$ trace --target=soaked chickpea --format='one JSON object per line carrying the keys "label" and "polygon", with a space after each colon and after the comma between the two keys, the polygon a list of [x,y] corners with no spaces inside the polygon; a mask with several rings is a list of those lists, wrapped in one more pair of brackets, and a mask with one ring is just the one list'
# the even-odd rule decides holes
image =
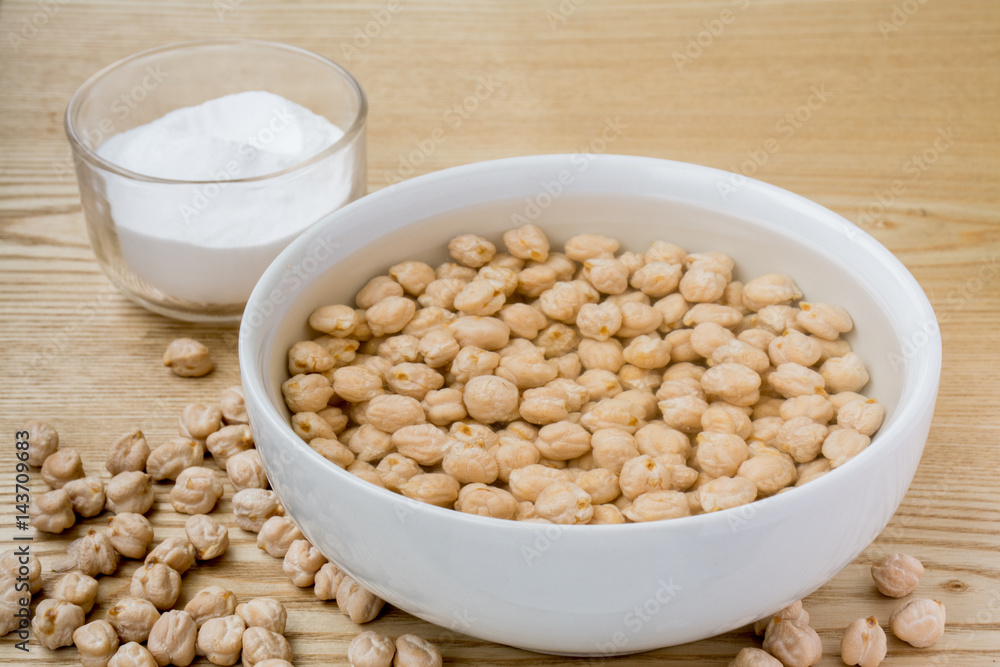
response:
{"label": "soaked chickpea", "polygon": [[622,315],[622,323],[615,335],[623,339],[653,333],[662,325],[663,317],[660,311],[647,304],[640,302],[625,302],[618,305]]}
{"label": "soaked chickpea", "polygon": [[869,381],[869,373],[864,363],[856,353],[850,352],[842,356],[831,358],[824,362],[820,368],[820,373],[825,380],[826,390],[831,393],[850,392],[860,391]]}
{"label": "soaked chickpea", "polygon": [[571,237],[564,245],[565,255],[574,261],[581,262],[594,258],[608,257],[612,256],[620,249],[619,241],[609,237],[595,234],[581,234]]}
{"label": "soaked chickpea", "polygon": [[774,305],[762,308],[756,315],[755,326],[777,336],[781,335],[787,330],[804,331],[798,322],[799,309],[791,306]]}
{"label": "soaked chickpea", "polygon": [[736,309],[732,307],[714,303],[699,303],[690,308],[684,315],[682,319],[683,326],[694,327],[701,323],[711,322],[726,328],[735,327],[743,321],[743,315]]}
{"label": "soaked chickpea", "polygon": [[669,341],[660,338],[655,335],[640,335],[632,339],[622,352],[625,362],[642,369],[655,369],[664,367],[670,362],[671,345]]}
{"label": "soaked chickpea", "polygon": [[747,504],[756,499],[757,488],[754,482],[746,478],[738,477],[719,477],[708,482],[699,488],[699,498],[704,511],[709,512],[717,511]]}
{"label": "soaked chickpea", "polygon": [[510,336],[510,328],[499,319],[491,317],[465,316],[457,318],[454,322],[450,323],[449,328],[460,345],[464,348],[470,346],[489,351],[494,351],[502,348],[508,343]]}
{"label": "soaked chickpea", "polygon": [[652,490],[644,493],[636,497],[630,506],[622,510],[622,514],[631,521],[636,522],[655,521],[682,517],[691,515],[688,501],[683,492],[670,490]]}
{"label": "soaked chickpea", "polygon": [[600,341],[605,341],[617,334],[622,325],[622,310],[617,304],[606,302],[600,304],[590,303],[584,304],[577,313],[576,324],[582,336]]}
{"label": "soaked chickpea", "polygon": [[579,342],[578,353],[582,367],[588,370],[598,369],[616,374],[626,361],[624,355],[622,344],[616,339],[601,341],[590,339],[584,339]]}
{"label": "soaked chickpea", "polygon": [[471,234],[465,234],[453,238],[448,245],[449,253],[456,262],[463,266],[474,268],[479,268],[489,263],[493,258],[496,252],[495,246],[486,239],[480,236]]}
{"label": "soaked chickpea", "polygon": [[531,224],[525,224],[506,231],[503,235],[504,246],[510,254],[519,259],[543,262],[548,258],[550,245],[546,235],[538,226]]}
{"label": "soaked chickpea", "polygon": [[801,290],[789,275],[775,273],[760,276],[746,283],[743,290],[743,304],[751,310],[756,312],[767,306],[780,305],[786,305],[803,297]]}
{"label": "soaked chickpea", "polygon": [[852,428],[842,428],[829,433],[822,443],[822,455],[829,460],[832,468],[839,467],[857,455],[869,446],[871,439],[866,435],[860,433]]}
{"label": "soaked chickpea", "polygon": [[549,485],[558,482],[569,481],[567,474],[561,470],[538,464],[532,464],[522,468],[516,469],[510,472],[508,485],[512,494],[518,501],[526,501],[535,502],[540,492]]}
{"label": "soaked chickpea", "polygon": [[774,452],[751,457],[739,465],[737,476],[747,479],[755,484],[757,491],[757,497],[762,498],[772,495],[794,483],[797,477],[797,471],[793,461],[788,457],[775,450]]}
{"label": "soaked chickpea", "polygon": [[458,497],[460,485],[458,481],[450,475],[442,473],[422,473],[414,476],[400,486],[400,493],[406,497],[433,505],[449,508],[453,506]]}
{"label": "soaked chickpea", "polygon": [[804,395],[821,394],[825,391],[825,381],[821,374],[799,364],[789,362],[782,364],[773,372],[767,376],[767,381],[770,387],[786,398],[791,398]]}
{"label": "soaked chickpea", "polygon": [[516,511],[517,501],[511,493],[502,489],[481,483],[472,483],[462,486],[455,504],[455,509],[466,513],[503,519],[513,519]]}
{"label": "soaked chickpea", "polygon": [[513,471],[538,463],[542,456],[531,441],[515,438],[502,441],[495,448],[490,450],[497,464],[498,474],[498,479],[504,483],[508,482]]}
{"label": "soaked chickpea", "polygon": [[554,523],[568,525],[589,523],[593,515],[592,501],[590,495],[576,484],[568,481],[560,481],[548,485],[540,491],[535,501],[535,514]]}
{"label": "soaked chickpea", "polygon": [[519,391],[516,385],[512,382],[500,377],[488,375],[480,375],[469,380],[464,388],[463,401],[469,415],[480,422],[487,423],[511,421],[518,418]]}
{"label": "soaked chickpea", "polygon": [[573,354],[580,342],[580,337],[574,329],[562,323],[555,323],[542,330],[534,341],[535,345],[543,350],[546,358],[560,358]]}
{"label": "soaked chickpea", "polygon": [[800,309],[796,319],[798,325],[807,332],[825,340],[835,340],[843,333],[850,331],[853,327],[853,320],[845,309],[837,305],[826,303],[807,303],[803,302],[798,305]]}
{"label": "soaked chickpea", "polygon": [[840,407],[837,413],[837,425],[847,428],[852,428],[862,434],[871,437],[880,428],[885,417],[885,409],[875,398],[863,400],[853,400]]}

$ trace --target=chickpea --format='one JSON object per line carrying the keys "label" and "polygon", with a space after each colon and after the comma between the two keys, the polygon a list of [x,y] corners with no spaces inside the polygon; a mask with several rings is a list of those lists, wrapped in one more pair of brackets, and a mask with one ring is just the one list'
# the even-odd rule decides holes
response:
{"label": "chickpea", "polygon": [[726,275],[704,268],[694,266],[685,272],[679,282],[678,288],[685,300],[691,303],[712,302],[722,297],[728,282]]}
{"label": "chickpea", "polygon": [[782,663],[762,649],[754,648],[742,648],[730,663],[728,667],[782,667]]}
{"label": "chickpea", "polygon": [[619,241],[609,237],[595,234],[581,234],[571,237],[564,245],[565,255],[572,260],[579,262],[584,262],[593,258],[612,257],[620,247]]}
{"label": "chickpea", "polygon": [[832,393],[838,393],[847,391],[858,392],[868,383],[869,377],[868,371],[860,357],[852,351],[842,356],[831,358],[824,362],[820,369],[820,373],[824,378],[827,390]]}
{"label": "chickpea", "polygon": [[63,449],[54,452],[45,459],[41,467],[41,475],[44,482],[54,489],[60,489],[69,482],[85,477],[81,456],[75,449]]}
{"label": "chickpea", "polygon": [[[608,469],[615,473],[620,473],[624,464],[640,455],[635,438],[627,432],[620,429],[610,428],[594,430],[591,439],[592,450],[595,462],[599,467]],[[648,427],[639,430],[637,434]]]}
{"label": "chickpea", "polygon": [[587,283],[580,281],[565,281],[557,283],[551,288],[541,293],[538,303],[541,310],[547,317],[565,324],[570,324],[574,323],[582,306],[587,303],[595,303],[599,300],[596,291]]}
{"label": "chickpea", "polygon": [[152,475],[136,471],[127,471],[115,475],[108,483],[105,490],[107,508],[116,513],[134,513],[143,514],[149,511],[155,499],[155,494],[152,484]]}
{"label": "chickpea", "polygon": [[743,316],[740,311],[732,307],[714,303],[700,303],[695,305],[686,312],[681,320],[685,327],[693,327],[706,322],[711,322],[726,328],[732,328],[743,322]]}
{"label": "chickpea", "polygon": [[821,450],[824,457],[830,460],[832,469],[842,465],[867,448],[871,441],[869,437],[858,432],[852,428],[841,428],[832,432],[824,439]]}
{"label": "chickpea", "polygon": [[348,337],[354,330],[357,323],[357,317],[354,309],[346,305],[326,305],[314,310],[308,319],[310,326],[317,331],[338,338]]}
{"label": "chickpea", "polygon": [[46,422],[39,420],[29,420],[23,424],[20,430],[28,432],[28,439],[29,445],[27,461],[30,466],[41,467],[46,459],[58,450],[59,438],[56,429]]}
{"label": "chickpea", "polygon": [[503,241],[508,252],[515,257],[524,260],[530,260],[538,262],[545,262],[549,255],[550,244],[544,232],[537,226],[533,224],[526,224],[504,232]]}
{"label": "chickpea", "polygon": [[685,433],[694,433],[700,428],[702,415],[708,408],[707,402],[694,394],[659,401],[658,405],[662,413],[664,423],[673,428]]}
{"label": "chickpea", "polygon": [[116,631],[107,621],[102,619],[81,626],[74,631],[72,636],[73,642],[80,656],[80,660],[83,667],[106,667],[119,648],[119,641]]}
{"label": "chickpea", "polygon": [[708,358],[713,366],[729,363],[733,363],[745,366],[759,374],[768,369],[770,363],[766,353],[741,340],[732,339],[714,348]]}
{"label": "chickpea", "polygon": [[529,441],[517,438],[501,442],[498,446],[491,450],[498,467],[498,479],[507,484],[513,471],[531,465],[536,464],[540,461],[541,455],[535,446]]}
{"label": "chickpea", "polygon": [[504,285],[498,281],[478,278],[464,286],[460,292],[455,296],[453,304],[454,308],[465,314],[480,316],[489,316],[499,312],[506,302],[506,295]]}
{"label": "chickpea", "polygon": [[[235,609],[235,614],[244,621],[246,627],[262,627],[278,634],[284,634],[287,618],[287,612],[283,604],[275,598],[261,597],[252,599],[247,602],[238,604]],[[325,563],[322,570],[329,567],[337,567],[331,563]]]}
{"label": "chickpea", "polygon": [[[259,453],[254,449],[249,449],[228,457],[225,467],[227,475],[237,492],[247,488],[268,488],[268,482]],[[320,439],[314,439],[311,444]]]}
{"label": "chickpea", "polygon": [[513,519],[517,506],[517,501],[511,493],[502,489],[481,483],[470,483],[462,487],[455,505],[455,509],[466,513],[502,519]]}
{"label": "chickpea", "polygon": [[182,377],[201,377],[208,374],[213,368],[213,363],[208,348],[199,341],[189,338],[179,338],[172,341],[168,346],[163,357],[163,365],[170,368],[175,375]]}
{"label": "chickpea", "polygon": [[119,437],[110,447],[106,461],[106,468],[113,475],[127,471],[141,471],[145,469],[147,459],[150,453],[150,449],[141,430],[135,429]]}
{"label": "chickpea", "polygon": [[349,645],[347,655],[351,667],[392,667],[393,660],[396,650],[395,645],[391,639],[375,631],[365,631],[355,637]]}
{"label": "chickpea", "polygon": [[648,261],[633,273],[629,282],[632,287],[653,298],[662,298],[676,291],[682,279],[682,268],[680,264],[657,261]]}
{"label": "chickpea", "polygon": [[699,488],[700,501],[705,512],[711,512],[747,504],[756,499],[757,489],[756,484],[751,480],[741,477],[719,477],[708,482]]}
{"label": "chickpea", "polygon": [[749,410],[749,408],[742,408],[720,401],[711,404],[707,410],[703,413],[701,419],[703,431],[735,434],[744,439],[749,438],[753,432],[752,423],[748,415],[744,410]]}
{"label": "chickpea", "polygon": [[726,362],[708,369],[701,378],[701,385],[707,395],[717,397],[731,404],[738,406],[751,406],[759,400],[760,375],[745,366],[736,363]]}
{"label": "chickpea", "polygon": [[74,564],[83,573],[89,576],[95,576],[99,573],[107,575],[113,574],[117,568],[118,562],[118,554],[107,535],[91,529],[84,536],[73,541],[67,546],[68,561]]}
{"label": "chickpea", "polygon": [[569,410],[565,393],[549,387],[525,389],[522,401],[519,407],[519,411],[523,419],[534,424],[551,424],[568,418]]}
{"label": "chickpea", "polygon": [[[316,373],[311,373],[307,375],[296,375],[282,383],[281,388],[285,403],[292,412],[317,412],[325,408],[335,392],[329,380],[323,375]],[[223,427],[222,431],[208,435],[209,439],[228,429],[245,429],[249,434],[249,427],[241,425]]]}
{"label": "chickpea", "polygon": [[828,427],[817,423],[806,416],[799,416],[784,423],[779,430],[775,438],[775,445],[781,451],[790,455],[797,463],[805,463],[812,460],[820,454],[824,441],[828,434]]}
{"label": "chickpea", "polygon": [[370,402],[365,413],[370,425],[382,431],[391,434],[407,426],[424,423],[425,419],[423,409],[418,401],[413,397],[387,394],[383,394],[374,397]]}
{"label": "chickpea", "polygon": [[798,477],[795,486],[797,487],[814,480],[832,470],[831,462],[823,457],[820,457],[808,463],[797,465],[797,471]]}
{"label": "chickpea", "polygon": [[447,262],[438,266],[435,270],[436,279],[459,279],[466,282],[470,281],[476,277],[477,273],[476,269],[458,264],[454,262]]}
{"label": "chickpea", "polygon": [[53,650],[63,646],[70,646],[73,642],[72,635],[84,622],[86,616],[80,607],[64,600],[50,599],[45,599],[38,604],[31,622],[33,634],[46,648]]}
{"label": "chickpea", "polygon": [[424,473],[413,476],[399,487],[400,493],[409,498],[441,507],[450,508],[458,497],[460,483],[452,476],[442,473]]}
{"label": "chickpea", "polygon": [[[333,368],[322,373],[330,379],[330,373],[336,369],[352,363],[357,357],[357,351],[361,345],[360,340],[368,341],[371,337],[370,332],[362,338],[356,327],[354,338],[336,338],[325,335],[313,340],[322,346],[330,355],[334,363]],[[224,394],[219,406],[227,423],[247,423],[248,419],[239,419],[233,420],[226,416],[227,408],[225,404],[226,394]],[[237,399],[230,399],[235,401],[242,400],[242,392]],[[242,409],[245,415],[245,403]],[[365,328],[368,322],[364,321]]]}
{"label": "chickpea", "polygon": [[122,643],[146,641],[155,622],[159,619],[160,615],[153,603],[145,599],[134,597],[126,597],[119,600],[107,613],[107,620],[115,630]]}
{"label": "chickpea", "polygon": [[846,428],[852,428],[862,434],[871,437],[880,427],[885,417],[885,408],[875,399],[849,401],[838,409],[837,416],[837,424]]}
{"label": "chickpea", "polygon": [[404,289],[401,285],[391,278],[385,275],[381,275],[373,278],[359,291],[355,298],[356,305],[363,309],[369,308],[383,299],[392,296],[402,296],[404,293]]}
{"label": "chickpea", "polygon": [[495,246],[485,238],[471,234],[465,234],[453,238],[448,245],[449,252],[452,258],[462,266],[474,268],[479,268],[489,263],[493,258],[496,252]]}
{"label": "chickpea", "polygon": [[535,502],[539,494],[549,485],[558,482],[569,481],[568,475],[561,470],[544,466],[540,464],[532,464],[518,469],[512,470],[509,475],[509,483],[510,491],[517,500]]}
{"label": "chickpea", "polygon": [[707,359],[711,359],[718,348],[733,341],[735,337],[731,331],[713,322],[706,322],[696,326],[692,331],[690,337],[690,345],[698,355]]}
{"label": "chickpea", "polygon": [[629,285],[629,271],[625,264],[616,258],[592,258],[583,262],[583,276],[597,291],[603,294],[620,294],[626,291]]}
{"label": "chickpea", "polygon": [[580,338],[575,330],[565,324],[555,323],[542,330],[534,341],[536,346],[542,349],[546,358],[559,358],[565,355],[573,354],[580,342]]}
{"label": "chickpea", "polygon": [[196,647],[198,653],[205,656],[213,665],[233,665],[239,661],[243,646],[243,637],[246,627],[244,619],[237,615],[225,615],[206,619],[196,632]]}
{"label": "chickpea", "polygon": [[924,572],[924,568],[920,561],[913,557],[902,553],[894,553],[885,557],[871,569],[872,576],[880,593],[890,598],[901,598],[915,591]]}
{"label": "chickpea", "polygon": [[599,341],[591,339],[585,339],[579,342],[578,352],[582,367],[588,370],[602,370],[616,374],[625,362],[623,348],[620,342],[614,339]]}
{"label": "chickpea", "polygon": [[284,558],[290,545],[296,541],[304,538],[302,534],[289,516],[273,516],[264,522],[257,536],[257,546],[275,558]]}
{"label": "chickpea", "polygon": [[384,489],[384,485],[376,471],[374,466],[364,461],[357,460],[345,469],[357,477]]}
{"label": "chickpea", "polygon": [[35,495],[28,509],[28,514],[32,526],[40,531],[51,533],[60,533],[74,525],[76,521],[76,517],[73,511],[72,503],[69,493],[64,489],[57,489],[51,491]]}
{"label": "chickpea", "polygon": [[776,367],[786,363],[794,363],[808,367],[814,365],[818,360],[823,350],[815,338],[793,330],[787,330],[783,334],[772,339],[768,346],[768,353],[771,363]]}
{"label": "chickpea", "polygon": [[746,442],[738,435],[732,434],[709,432],[705,431],[697,436],[698,447],[696,457],[700,469],[713,477],[730,477],[736,475],[741,464],[749,458],[749,452]]}
{"label": "chickpea", "polygon": [[184,574],[194,564],[196,556],[195,547],[185,538],[172,537],[166,539],[146,555],[145,564],[161,563],[168,566],[179,574]]}
{"label": "chickpea", "polygon": [[785,331],[793,330],[802,332],[802,328],[798,322],[798,309],[790,306],[780,305],[763,307],[757,314],[754,326],[777,336],[783,335]]}
{"label": "chickpea", "polygon": [[181,575],[165,564],[153,562],[143,565],[133,573],[129,591],[131,596],[148,600],[159,610],[171,609],[179,596],[181,584]]}
{"label": "chickpea", "polygon": [[551,267],[544,264],[537,264],[528,266],[517,274],[518,284],[516,292],[527,298],[536,298],[545,292],[553,288],[559,279],[557,272]]}
{"label": "chickpea", "polygon": [[462,398],[462,393],[459,389],[450,388],[428,391],[421,403],[428,421],[437,426],[444,426],[465,418],[467,414]]}
{"label": "chickpea", "polygon": [[857,619],[847,626],[841,641],[841,655],[845,664],[863,667],[878,667],[887,655],[887,640],[884,630],[879,626],[875,615],[867,618]]}
{"label": "chickpea", "polygon": [[463,396],[463,401],[469,416],[481,422],[488,423],[510,421],[518,418],[518,408],[519,394],[517,386],[511,381],[496,376],[486,375],[479,375],[469,380],[466,385]]}
{"label": "chickpea", "polygon": [[664,340],[671,343],[671,361],[674,363],[691,362],[699,360],[701,357],[695,350],[691,343],[692,329],[676,329],[664,334]]}
{"label": "chickpea", "polygon": [[284,516],[285,510],[274,491],[260,489],[246,489],[236,493],[232,500],[234,516],[237,524],[240,528],[249,532],[259,532],[265,521],[273,516]]}
{"label": "chickpea", "polygon": [[[451,310],[455,308],[454,303],[455,298],[470,281],[451,278],[433,280],[425,289],[425,292],[417,298],[418,302],[425,310],[432,308]],[[417,313],[407,326],[408,327],[419,317],[421,313]]]}
{"label": "chickpea", "polygon": [[188,613],[199,629],[210,619],[234,615],[238,602],[234,593],[220,586],[212,585],[202,589],[185,605],[184,611]]}
{"label": "chickpea", "polygon": [[426,364],[403,362],[392,367],[386,377],[386,382],[393,393],[413,398],[421,402],[429,391],[440,389],[444,384],[443,376]]}
{"label": "chickpea", "polygon": [[799,304],[800,311],[797,315],[797,323],[804,330],[820,338],[828,340],[835,340],[843,333],[850,331],[853,327],[853,322],[848,312],[840,306],[827,303],[807,303],[803,302]]}
{"label": "chickpea", "polygon": [[[355,461],[355,454],[347,447],[336,440],[323,438],[315,438],[309,442],[310,447],[322,456],[340,467],[345,468]],[[263,484],[255,488],[264,489],[268,488],[266,478]]]}
{"label": "chickpea", "polygon": [[121,645],[107,663],[107,667],[158,667],[158,664],[146,647],[137,642],[128,642]]}
{"label": "chickpea", "polygon": [[170,500],[171,504],[177,512],[185,514],[206,514],[213,509],[223,494],[223,487],[222,483],[213,470],[202,467],[193,467],[183,470],[178,476],[176,482],[170,493]]}
{"label": "chickpea", "polygon": [[657,300],[652,306],[661,316],[661,323],[658,328],[661,332],[666,333],[672,330],[680,328],[684,314],[689,310],[690,306],[684,299],[681,294],[675,292]]}
{"label": "chickpea", "polygon": [[226,424],[245,424],[249,422],[246,412],[246,408],[244,394],[241,386],[235,385],[223,389],[220,396],[219,407]]}
{"label": "chickpea", "polygon": [[201,403],[193,403],[185,406],[179,420],[179,431],[181,436],[196,440],[203,441],[211,434],[219,430],[222,424],[222,413],[216,406],[207,406]]}
{"label": "chickpea", "polygon": [[506,298],[510,298],[516,291],[518,284],[518,275],[524,267],[524,262],[509,255],[497,255],[491,263],[479,269],[477,276],[474,280],[492,280],[500,285]]}
{"label": "chickpea", "polygon": [[493,455],[483,448],[469,444],[460,444],[452,447],[441,461],[444,472],[452,477],[461,484],[478,483],[488,484],[497,480],[499,473],[499,467]]}
{"label": "chickpea", "polygon": [[592,433],[596,430],[606,428],[618,428],[633,434],[645,424],[642,418],[642,407],[627,400],[616,398],[604,398],[599,401],[580,418],[580,425]]}
{"label": "chickpea", "polygon": [[822,643],[817,633],[809,626],[796,621],[774,617],[771,621],[766,630],[763,644],[764,650],[780,660],[785,667],[809,667],[817,663],[822,655]]}
{"label": "chickpea", "polygon": [[738,333],[737,339],[767,354],[769,351],[770,344],[777,336],[770,331],[752,326]]}
{"label": "chickpea", "polygon": [[767,383],[784,398],[791,398],[804,395],[821,394],[825,391],[825,379],[818,373],[797,363],[785,363],[778,366],[776,370],[767,376]]}
{"label": "chickpea", "polygon": [[190,542],[195,548],[199,560],[210,560],[224,553],[229,545],[228,530],[208,515],[197,514],[190,517],[185,523],[185,531]]}
{"label": "chickpea", "polygon": [[51,598],[68,602],[80,607],[86,615],[90,612],[94,604],[98,590],[98,581],[92,577],[79,572],[70,572],[57,580],[51,593]]}
{"label": "chickpea", "polygon": [[792,278],[784,274],[765,274],[746,283],[743,292],[743,304],[752,311],[758,311],[767,306],[778,305],[787,305],[791,302],[802,298],[802,293]]}
{"label": "chickpea", "polygon": [[509,327],[511,334],[526,339],[535,339],[539,333],[548,323],[546,316],[538,309],[523,303],[511,303],[503,306],[500,310],[498,316],[501,321]]}
{"label": "chickpea", "polygon": [[283,561],[283,570],[290,578],[293,585],[300,587],[308,587],[314,584],[316,574],[327,560],[314,546],[304,539],[300,539],[290,544]]}
{"label": "chickpea", "polygon": [[638,522],[655,521],[683,517],[691,514],[687,498],[682,492],[671,490],[653,490],[641,494],[636,497],[631,505],[621,512],[629,521]]}
{"label": "chickpea", "polygon": [[613,525],[626,523],[626,519],[619,508],[612,504],[594,505],[594,513],[589,525]]}
{"label": "chickpea", "polygon": [[423,262],[415,261],[405,261],[392,266],[389,270],[389,276],[402,286],[404,291],[414,296],[418,296],[423,293],[429,283],[436,279],[433,267]]}
{"label": "chickpea", "polygon": [[288,641],[281,635],[260,627],[249,627],[244,631],[242,639],[242,657],[244,667],[251,667],[270,659],[279,659],[291,662],[293,654]]}
{"label": "chickpea", "polygon": [[793,462],[787,457],[779,452],[774,453],[752,456],[741,464],[738,469],[737,476],[747,479],[755,484],[757,492],[757,497],[762,498],[772,495],[796,481],[797,472]]}
{"label": "chickpea", "polygon": [[331,562],[326,562],[315,575],[314,592],[317,598],[324,601],[336,599],[336,591],[340,583],[346,575],[340,568]]}
{"label": "chickpea", "polygon": [[620,338],[631,338],[655,332],[662,325],[663,317],[658,310],[649,305],[639,302],[628,302],[618,305],[622,315],[622,323],[615,335]]}
{"label": "chickpea", "polygon": [[116,551],[122,556],[134,559],[140,559],[146,556],[146,552],[154,537],[154,531],[149,521],[142,514],[125,512],[117,514],[108,518],[109,538]]}
{"label": "chickpea", "polygon": [[416,311],[416,303],[411,299],[399,296],[391,296],[381,300],[366,310],[366,320],[373,336],[377,337],[386,335],[399,333],[412,319]]}
{"label": "chickpea", "polygon": [[204,458],[204,445],[196,440],[184,437],[173,439],[153,449],[146,461],[146,471],[154,482],[166,479],[175,480],[184,469],[202,465]]}
{"label": "chickpea", "polygon": [[787,421],[800,416],[805,416],[820,424],[826,424],[834,417],[834,409],[832,403],[823,395],[815,394],[813,395],[804,395],[785,400],[781,405],[779,411],[781,418]]}
{"label": "chickpea", "polygon": [[829,340],[813,336],[814,340],[819,343],[821,350],[821,355],[816,363],[822,364],[829,359],[842,356],[852,351],[852,347],[848,341],[841,339]]}
{"label": "chickpea", "polygon": [[321,373],[332,369],[335,365],[334,358],[326,348],[314,341],[301,341],[294,344],[288,351],[288,370],[291,375],[310,373]]}
{"label": "chickpea", "polygon": [[563,461],[577,458],[591,450],[591,434],[579,425],[564,421],[543,426],[539,431],[535,446],[543,457],[550,459]]}
{"label": "chickpea", "polygon": [[359,583],[349,576],[345,576],[338,587],[336,598],[339,609],[349,617],[354,623],[363,624],[371,621],[376,618],[384,605],[384,601],[362,587]]}
{"label": "chickpea", "polygon": [[192,618],[186,611],[172,610],[163,613],[150,630],[147,647],[157,664],[187,666],[193,661],[196,653],[196,642],[198,635],[198,631]]}
{"label": "chickpea", "polygon": [[755,635],[759,637],[763,636],[768,626],[773,618],[777,617],[783,620],[791,620],[799,623],[802,625],[809,625],[810,621],[810,615],[804,608],[801,600],[797,600],[773,614],[767,616],[757,621],[753,625],[753,630]]}
{"label": "chickpea", "polygon": [[889,619],[889,625],[894,635],[898,638],[917,648],[923,648],[933,645],[943,634],[946,622],[944,605],[939,601],[928,599],[911,599],[903,603],[892,612]]}
{"label": "chickpea", "polygon": [[617,475],[614,471],[604,468],[595,468],[583,472],[576,477],[574,483],[586,492],[591,498],[594,505],[610,503],[616,499],[621,493]]}
{"label": "chickpea", "polygon": [[396,638],[396,655],[393,661],[393,667],[442,667],[442,658],[440,653],[434,645],[420,637],[412,634],[406,634]]}
{"label": "chickpea", "polygon": [[628,345],[623,351],[624,360],[630,364],[643,369],[655,369],[664,367],[670,362],[671,343],[654,335],[640,335],[632,339]]}

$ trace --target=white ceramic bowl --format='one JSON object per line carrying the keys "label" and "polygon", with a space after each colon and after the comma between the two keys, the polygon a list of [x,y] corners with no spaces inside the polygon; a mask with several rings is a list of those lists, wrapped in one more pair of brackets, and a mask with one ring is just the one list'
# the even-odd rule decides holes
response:
{"label": "white ceramic bowl", "polygon": [[[288,247],[262,277],[247,306],[240,335],[241,370],[251,424],[268,476],[289,513],[312,543],[361,583],[397,607],[429,621],[475,637],[536,651],[578,655],[607,655],[636,652],[700,639],[740,627],[816,590],[850,562],[879,534],[899,505],[916,470],[929,429],[939,381],[941,352],[935,316],[919,285],[896,258],[867,234],[826,208],[776,187],[701,166],[640,157],[552,155],[506,159],[454,168],[410,180],[368,196],[328,216]],[[700,516],[645,524],[563,527],[487,519],[417,503],[366,483],[325,460],[292,432],[280,391],[289,345],[314,335],[305,324],[310,311],[322,304],[349,302],[366,280],[404,258],[444,262],[448,238],[472,231],[498,240],[503,231],[528,218],[537,221],[557,245],[580,232],[602,232],[620,239],[624,248],[642,251],[655,239],[666,239],[694,251],[717,250],[733,255],[743,280],[772,270],[792,274],[809,299],[843,304],[857,323],[850,342],[869,365],[872,381],[865,391],[883,402],[889,415],[871,447],[844,466],[799,489],[738,508]]]}

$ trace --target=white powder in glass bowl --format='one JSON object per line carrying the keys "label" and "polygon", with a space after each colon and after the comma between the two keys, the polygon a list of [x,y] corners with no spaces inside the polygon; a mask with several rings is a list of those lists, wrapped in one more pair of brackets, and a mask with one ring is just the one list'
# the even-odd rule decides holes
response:
{"label": "white powder in glass bowl", "polygon": [[269,92],[251,91],[224,96],[196,106],[177,109],[156,120],[109,138],[96,151],[102,158],[122,168],[149,177],[181,181],[177,183],[150,182],[107,174],[106,193],[124,259],[132,271],[148,284],[171,297],[201,304],[231,304],[245,302],[262,272],[291,240],[327,213],[345,204],[352,194],[354,151],[339,152],[309,167],[261,181],[238,181],[284,171],[320,153],[343,137],[342,130],[306,108]]}

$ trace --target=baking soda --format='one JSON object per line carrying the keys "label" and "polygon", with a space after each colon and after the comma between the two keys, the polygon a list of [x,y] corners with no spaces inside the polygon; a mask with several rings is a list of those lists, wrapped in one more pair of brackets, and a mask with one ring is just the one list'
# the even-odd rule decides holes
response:
{"label": "baking soda", "polygon": [[343,137],[343,131],[324,118],[280,96],[259,90],[223,96],[196,106],[177,109],[156,120],[109,138],[96,151],[102,158],[129,171],[149,177],[179,182],[165,183],[107,175],[106,195],[124,258],[130,269],[149,285],[172,297],[199,304],[231,304],[245,302],[262,272],[291,240],[326,214],[350,201],[354,179],[354,150],[341,151],[305,168],[262,180],[243,180],[269,175],[293,167],[324,151]]}

